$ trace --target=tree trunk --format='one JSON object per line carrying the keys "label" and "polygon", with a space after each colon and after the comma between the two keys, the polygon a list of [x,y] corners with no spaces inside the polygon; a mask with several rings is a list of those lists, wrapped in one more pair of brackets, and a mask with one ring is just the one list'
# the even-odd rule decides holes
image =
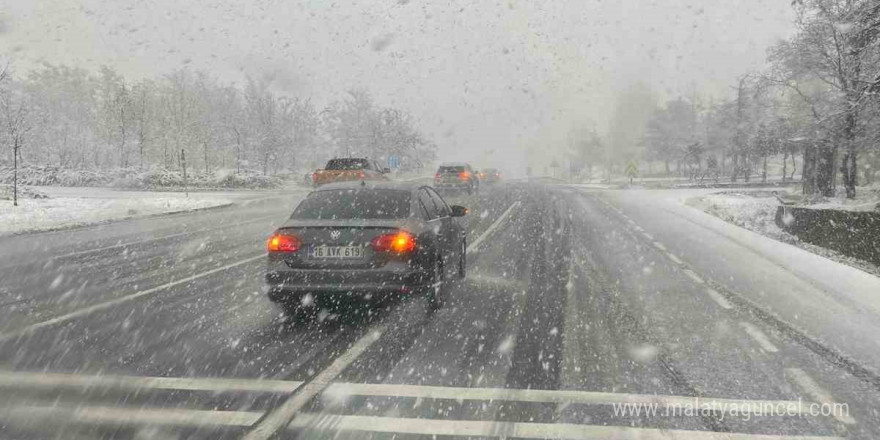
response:
{"label": "tree trunk", "polygon": [[856,187],[858,179],[857,156],[855,137],[856,123],[856,116],[851,109],[845,119],[845,124],[844,135],[846,143],[846,150],[843,157],[841,171],[844,186],[847,199],[854,199],[856,195]]}
{"label": "tree trunk", "polygon": [[188,186],[186,170],[186,161],[184,149],[180,149],[180,162],[182,171],[183,181],[184,185],[185,197],[188,197]]}
{"label": "tree trunk", "polygon": [[738,154],[734,153],[731,157],[731,182],[737,182],[739,169],[739,158]]}
{"label": "tree trunk", "polygon": [[664,159],[665,172],[666,176],[666,177],[670,177],[670,170],[669,161],[668,159]]}
{"label": "tree trunk", "polygon": [[787,164],[788,152],[786,149],[783,153],[783,162],[782,179],[782,183],[786,182],[787,172]]}
{"label": "tree trunk", "polygon": [[817,149],[816,145],[809,145],[804,148],[803,153],[802,182],[802,191],[804,195],[812,195],[818,192],[817,178],[816,165]]}
{"label": "tree trunk", "polygon": [[767,154],[764,154],[763,159],[762,179],[762,183],[766,183],[767,179]]}
{"label": "tree trunk", "polygon": [[205,174],[207,175],[209,172],[208,150],[208,146],[207,142],[203,142],[204,161],[205,167]]}
{"label": "tree trunk", "polygon": [[[18,146],[14,144],[13,151],[14,161],[13,184],[13,206],[18,206],[17,201],[17,178],[18,156]],[[12,141],[15,142],[17,141]]]}
{"label": "tree trunk", "polygon": [[850,148],[844,153],[841,171],[847,199],[854,199],[856,195],[856,190],[858,170],[857,165],[857,154]]}
{"label": "tree trunk", "polygon": [[827,141],[822,141],[815,153],[816,154],[814,166],[815,180],[816,188],[820,194],[826,197],[834,197],[835,193],[835,183],[834,183],[836,167],[835,166],[836,147],[829,146]]}

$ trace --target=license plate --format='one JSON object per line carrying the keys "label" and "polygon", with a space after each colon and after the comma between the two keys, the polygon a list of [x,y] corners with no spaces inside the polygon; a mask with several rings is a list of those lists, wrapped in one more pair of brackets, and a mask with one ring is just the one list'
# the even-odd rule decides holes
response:
{"label": "license plate", "polygon": [[363,248],[360,246],[342,246],[310,245],[308,253],[309,258],[351,259],[363,258]]}

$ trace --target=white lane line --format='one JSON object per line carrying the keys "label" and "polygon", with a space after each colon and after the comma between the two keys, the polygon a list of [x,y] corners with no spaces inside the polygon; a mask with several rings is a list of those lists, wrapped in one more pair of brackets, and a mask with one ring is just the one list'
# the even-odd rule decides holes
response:
{"label": "white lane line", "polygon": [[115,389],[138,391],[148,389],[224,392],[253,392],[292,393],[303,383],[299,381],[291,381],[260,379],[214,378],[159,377],[139,376],[91,375],[15,371],[0,371],[0,388],[41,388],[56,389],[60,388]]}
{"label": "white lane line", "polygon": [[728,300],[716,290],[711,288],[707,288],[706,293],[720,306],[725,309],[732,309],[732,306]]}
{"label": "white lane line", "polygon": [[666,254],[669,259],[670,259],[677,264],[682,265],[683,263],[683,261],[673,254],[669,252],[666,253]]}
{"label": "white lane line", "polygon": [[662,251],[666,251],[667,250],[665,246],[659,242],[655,241],[653,243],[654,246]]}
{"label": "white lane line", "polygon": [[649,240],[653,241],[654,239],[654,237],[648,233],[644,231],[642,235]]}
{"label": "white lane line", "polygon": [[695,405],[713,412],[745,413],[758,412],[770,406],[778,405],[797,409],[796,415],[807,415],[810,402],[796,401],[754,400],[663,395],[615,393],[572,390],[554,390],[454,387],[396,384],[374,384],[336,383],[327,388],[327,393],[336,396],[363,396],[438,399],[486,401],[505,401],[514,402],[604,405],[627,404],[656,404],[660,407],[681,407],[689,405]]}
{"label": "white lane line", "polygon": [[398,433],[416,435],[434,436],[520,438],[541,439],[549,438],[564,439],[667,440],[735,440],[836,439],[840,437],[813,437],[774,435],[759,435],[740,433],[624,427],[614,426],[581,425],[557,423],[533,423],[471,420],[448,420],[347,415],[348,416],[309,413],[299,416],[289,424],[288,429],[371,432],[376,433]]}
{"label": "white lane line", "polygon": [[842,423],[851,425],[856,423],[855,419],[849,415],[849,408],[848,404],[842,404],[835,402],[832,396],[818,385],[809,375],[799,368],[789,368],[785,370],[787,375],[791,377],[794,382],[806,393],[816,401],[834,410],[831,415]]}
{"label": "white lane line", "polygon": [[87,424],[110,425],[153,425],[199,427],[223,426],[232,427],[252,426],[263,414],[262,412],[240,411],[193,410],[175,408],[161,409],[105,407],[97,406],[17,406],[0,408],[0,419],[22,419],[31,423],[34,419],[45,419],[47,424]]}
{"label": "white lane line", "polygon": [[59,324],[128,302],[147,295],[201,278],[210,275],[230,269],[265,257],[265,253],[217,268],[145,290],[134,293],[118,298],[83,308],[70,313],[53,318],[42,322],[36,323],[8,333],[0,333],[0,342],[4,341],[37,331],[44,328]]}
{"label": "white lane line", "polygon": [[701,277],[691,270],[689,269],[683,269],[683,272],[690,278],[695,282],[699,284],[704,284],[705,282]]}
{"label": "white lane line", "polygon": [[523,289],[527,287],[528,283],[518,280],[501,277],[496,277],[483,274],[476,274],[472,275],[468,274],[467,280],[476,284],[481,284],[485,286],[497,287],[511,289]]}
{"label": "white lane line", "polygon": [[778,351],[778,348],[770,341],[769,337],[752,324],[747,322],[740,322],[739,325],[744,329],[746,333],[754,339],[763,350],[770,353],[774,353]]}
{"label": "white lane line", "polygon": [[[561,403],[607,405],[626,403],[657,404],[663,406],[680,406],[697,403],[696,398],[684,396],[614,393],[571,390],[553,390],[429,386],[417,385],[395,384],[333,383],[329,382],[379,336],[374,332],[362,338],[345,354],[346,359],[322,372],[325,377],[321,378],[328,394],[338,395],[413,398],[528,402],[533,403]],[[149,389],[225,392],[231,391],[289,393],[296,391],[304,384],[300,381],[252,379],[116,376],[104,376],[30,372],[0,371],[0,388],[43,388],[52,389],[65,388],[142,390]],[[700,397],[699,404],[715,411],[727,409],[741,412],[779,405],[804,409],[810,402],[750,400]]]}
{"label": "white lane line", "polygon": [[177,233],[164,236],[145,239],[97,248],[89,249],[51,257],[53,259],[62,259],[91,253],[95,253],[110,250],[138,245],[146,243],[179,237],[194,234],[208,232],[264,221],[273,218],[277,218],[277,216],[265,216],[257,219],[210,228],[196,230]]}
{"label": "white lane line", "polygon": [[[285,427],[290,430],[351,431],[453,436],[581,439],[612,438],[620,440],[749,440],[842,439],[838,437],[763,435],[738,433],[641,428],[553,423],[529,423],[515,422],[382,417],[370,416],[342,416],[331,414],[306,413],[300,415]],[[121,426],[142,425],[196,427],[249,427],[254,425],[264,413],[253,411],[235,411],[129,408],[90,406],[12,406],[0,408],[0,419],[19,419],[31,424],[36,419],[49,424],[83,424]]]}
{"label": "white lane line", "polygon": [[286,426],[309,401],[329,386],[331,381],[353,362],[381,337],[386,329],[383,325],[369,331],[352,345],[348,350],[333,361],[330,366],[319,373],[309,382],[302,386],[299,390],[280,406],[270,413],[251,431],[243,439],[248,440],[263,440],[271,438]]}
{"label": "white lane line", "polygon": [[520,201],[516,201],[510,205],[494,223],[481,235],[475,240],[469,244],[466,250],[467,253],[475,252],[481,243],[498,228],[501,223],[510,215],[514,208],[520,206]]}

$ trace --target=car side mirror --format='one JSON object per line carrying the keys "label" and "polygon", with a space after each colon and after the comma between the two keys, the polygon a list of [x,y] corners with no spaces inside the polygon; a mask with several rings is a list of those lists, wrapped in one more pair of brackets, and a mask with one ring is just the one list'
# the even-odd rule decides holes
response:
{"label": "car side mirror", "polygon": [[466,207],[457,205],[454,205],[450,207],[452,212],[451,211],[451,216],[454,217],[462,217],[467,215],[469,211]]}
{"label": "car side mirror", "polygon": [[387,174],[390,173],[390,169],[386,167],[387,168],[382,168],[382,172],[383,174]]}

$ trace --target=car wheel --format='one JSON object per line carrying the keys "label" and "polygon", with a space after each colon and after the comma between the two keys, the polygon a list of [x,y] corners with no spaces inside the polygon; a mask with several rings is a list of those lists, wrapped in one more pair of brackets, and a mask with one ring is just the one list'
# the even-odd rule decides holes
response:
{"label": "car wheel", "polygon": [[458,279],[465,279],[467,271],[466,260],[466,248],[467,248],[465,239],[463,239],[461,245],[458,275]]}
{"label": "car wheel", "polygon": [[434,311],[442,307],[443,303],[444,281],[444,269],[442,260],[439,256],[435,258],[433,269],[433,273],[431,277],[430,282],[426,287],[428,304],[431,310]]}

